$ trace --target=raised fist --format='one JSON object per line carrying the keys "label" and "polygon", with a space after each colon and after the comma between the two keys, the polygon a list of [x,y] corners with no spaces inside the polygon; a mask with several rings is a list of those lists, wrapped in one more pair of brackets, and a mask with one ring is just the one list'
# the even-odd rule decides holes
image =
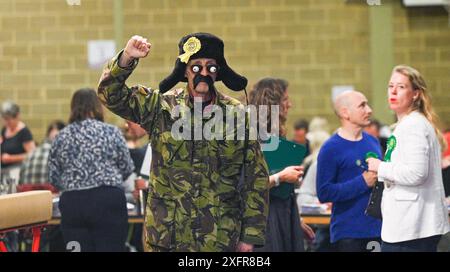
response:
{"label": "raised fist", "polygon": [[124,67],[130,64],[134,59],[141,58],[145,58],[148,54],[150,50],[151,46],[151,45],[147,40],[147,39],[137,35],[136,35],[132,37],[131,37],[129,41],[128,41],[123,54],[120,60],[120,66]]}

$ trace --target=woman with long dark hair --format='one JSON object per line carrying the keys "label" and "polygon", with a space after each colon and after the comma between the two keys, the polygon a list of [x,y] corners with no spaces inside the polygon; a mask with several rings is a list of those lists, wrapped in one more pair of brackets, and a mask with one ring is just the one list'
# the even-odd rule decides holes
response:
{"label": "woman with long dark hair", "polygon": [[[284,252],[297,251],[304,251],[303,234],[302,227],[311,238],[314,234],[311,228],[301,222],[297,206],[293,186],[288,198],[280,198],[270,193],[270,200],[269,211],[266,234],[266,242],[263,248],[258,248],[254,251]],[[291,104],[288,94],[288,83],[286,80],[273,78],[264,78],[256,83],[250,95],[250,99],[249,103],[256,106],[268,106],[267,120],[262,124],[260,119],[259,129],[263,128],[268,131],[273,132],[284,138],[286,137],[286,126],[287,114]],[[303,175],[303,169],[300,165],[288,166],[283,170],[270,176],[269,183],[269,188],[277,187],[281,183],[298,183]],[[276,110],[275,106],[277,106],[279,111],[279,118],[278,122],[271,122],[272,111]]]}
{"label": "woman with long dark hair", "polygon": [[69,125],[60,132],[52,145],[49,158],[49,178],[51,183],[62,192],[60,199],[59,206],[61,213],[61,228],[66,246],[77,242],[81,251],[124,251],[127,232],[127,212],[125,195],[121,185],[132,172],[134,167],[124,139],[119,129],[113,126],[104,123],[103,110],[95,91],[91,89],[80,89],[72,96]]}

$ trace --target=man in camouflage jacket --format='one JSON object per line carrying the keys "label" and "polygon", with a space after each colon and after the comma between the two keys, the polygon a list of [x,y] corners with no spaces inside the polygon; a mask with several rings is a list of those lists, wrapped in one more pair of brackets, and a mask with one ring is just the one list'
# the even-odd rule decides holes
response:
{"label": "man in camouflage jacket", "polygon": [[[254,246],[260,246],[264,244],[268,204],[268,169],[260,148],[258,141],[237,139],[210,140],[193,138],[187,139],[176,139],[172,132],[172,127],[179,118],[173,114],[174,107],[186,108],[192,112],[194,107],[194,100],[200,99],[203,108],[214,105],[224,109],[228,106],[243,107],[240,102],[219,92],[214,86],[214,81],[222,80],[225,85],[235,91],[244,89],[247,84],[247,80],[233,71],[227,64],[224,57],[222,40],[208,33],[193,33],[182,38],[179,45],[180,55],[177,59],[173,73],[160,83],[159,91],[142,86],[126,87],[125,82],[137,65],[139,59],[147,56],[151,46],[146,39],[134,35],[128,42],[126,48],[110,61],[104,69],[98,88],[98,94],[103,104],[114,113],[145,128],[150,136],[152,151],[152,160],[145,222],[146,226],[145,237],[146,246],[149,251],[252,251]],[[186,88],[170,90],[180,81],[188,82]],[[203,125],[211,118],[203,117],[201,121]],[[232,133],[237,134],[238,129],[234,129]],[[247,121],[246,132],[249,130]]]}

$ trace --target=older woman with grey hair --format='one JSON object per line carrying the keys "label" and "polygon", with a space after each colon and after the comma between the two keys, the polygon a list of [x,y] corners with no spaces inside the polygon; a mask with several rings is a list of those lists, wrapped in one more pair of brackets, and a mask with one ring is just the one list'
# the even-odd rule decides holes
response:
{"label": "older woman with grey hair", "polygon": [[[20,109],[18,105],[10,101],[2,102],[0,109],[0,115],[2,119],[4,127],[2,127],[0,137],[0,151],[1,165],[0,188],[0,194],[7,193],[15,193],[20,173],[20,166],[28,154],[32,152],[35,148],[35,144],[31,132],[20,119]],[[18,250],[17,233],[11,232],[6,235],[6,243],[8,250],[13,252]]]}
{"label": "older woman with grey hair", "polygon": [[29,153],[35,149],[35,145],[31,131],[27,127],[20,119],[20,109],[18,105],[10,101],[5,101],[1,106],[0,113],[4,126],[1,130],[0,140],[1,146],[1,166],[4,173],[13,168],[15,168],[21,164]]}

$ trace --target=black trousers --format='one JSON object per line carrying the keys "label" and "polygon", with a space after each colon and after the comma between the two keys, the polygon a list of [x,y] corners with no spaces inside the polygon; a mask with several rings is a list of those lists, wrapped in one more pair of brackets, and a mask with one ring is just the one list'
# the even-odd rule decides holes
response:
{"label": "black trousers", "polygon": [[125,195],[123,190],[117,187],[106,186],[103,186],[91,189],[64,192],[60,198],[59,206],[61,213],[61,229],[63,236],[64,242],[68,251],[96,252],[121,252],[125,251],[125,243],[127,238],[128,220]]}
{"label": "black trousers", "polygon": [[337,249],[338,252],[380,252],[381,250],[381,238],[363,238],[359,239],[353,238],[349,238],[351,239],[342,239],[336,242],[335,245]]}
{"label": "black trousers", "polygon": [[391,243],[383,242],[381,248],[383,252],[437,252],[437,247],[439,242],[443,235],[437,235],[429,237],[401,242],[395,243]]}
{"label": "black trousers", "polygon": [[442,170],[443,181],[444,185],[445,195],[446,197],[450,196],[450,166]]}

